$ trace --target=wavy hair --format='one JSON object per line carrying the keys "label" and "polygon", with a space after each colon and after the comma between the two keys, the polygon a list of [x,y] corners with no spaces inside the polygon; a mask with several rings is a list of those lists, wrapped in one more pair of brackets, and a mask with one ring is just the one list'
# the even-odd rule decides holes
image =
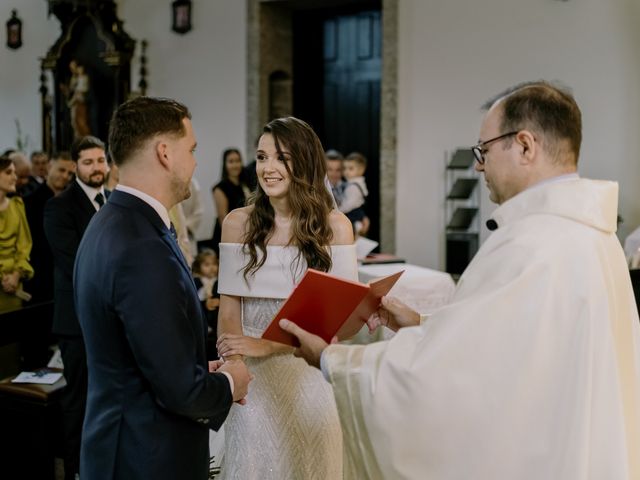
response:
{"label": "wavy hair", "polygon": [[[291,212],[291,237],[287,245],[297,247],[299,251],[294,264],[299,265],[303,258],[308,267],[327,272],[331,267],[332,263],[330,254],[326,247],[331,241],[333,234],[328,218],[333,206],[333,199],[324,182],[326,174],[325,154],[320,141],[310,126],[303,121],[293,117],[286,117],[273,120],[264,126],[263,134],[272,134],[278,155],[283,155],[283,149],[290,153],[291,162],[283,162],[291,181],[288,192],[288,201]],[[248,227],[243,240],[245,253],[250,257],[243,270],[245,280],[263,266],[267,257],[266,245],[275,228],[275,211],[259,183],[249,203],[254,206],[248,218]]]}

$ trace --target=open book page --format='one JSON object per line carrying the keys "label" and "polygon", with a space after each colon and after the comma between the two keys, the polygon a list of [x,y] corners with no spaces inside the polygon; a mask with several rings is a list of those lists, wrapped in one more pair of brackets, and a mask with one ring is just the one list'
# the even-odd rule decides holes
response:
{"label": "open book page", "polygon": [[379,245],[376,241],[369,239],[365,237],[358,237],[355,242],[356,248],[356,252],[357,258],[361,260],[365,258],[369,254]]}
{"label": "open book page", "polygon": [[27,383],[42,384],[51,385],[58,381],[62,377],[62,373],[56,372],[50,372],[45,370],[41,370],[36,372],[22,372],[12,380],[12,383]]}
{"label": "open book page", "polygon": [[403,272],[399,272],[367,284],[342,279],[329,274],[309,269],[283,305],[263,334],[262,338],[293,346],[299,346],[297,338],[279,328],[279,320],[285,318],[295,323],[305,330],[321,337],[328,343],[337,334],[339,339],[345,339],[357,333],[372,313],[377,309],[381,297],[389,291]]}
{"label": "open book page", "polygon": [[313,334],[317,335],[329,342],[344,321],[358,305],[368,292],[369,286],[360,283],[339,278],[323,272],[309,269],[283,305],[263,334],[262,338],[294,346],[299,346],[297,338],[282,330],[277,322],[281,319],[286,318]]}
{"label": "open book page", "polygon": [[367,294],[338,331],[337,336],[339,340],[346,340],[357,334],[369,318],[378,308],[380,304],[381,298],[387,294],[395,284],[404,271],[400,271],[391,275],[370,281],[368,285],[369,287]]}

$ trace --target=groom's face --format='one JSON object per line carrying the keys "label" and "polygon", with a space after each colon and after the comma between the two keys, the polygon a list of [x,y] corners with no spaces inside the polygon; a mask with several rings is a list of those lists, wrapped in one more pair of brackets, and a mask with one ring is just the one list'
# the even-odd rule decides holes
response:
{"label": "groom's face", "polygon": [[172,183],[171,188],[178,202],[190,197],[190,187],[191,179],[197,163],[194,155],[197,144],[191,121],[186,118],[182,120],[185,128],[185,135],[180,137],[172,136],[167,142],[168,151],[172,160]]}

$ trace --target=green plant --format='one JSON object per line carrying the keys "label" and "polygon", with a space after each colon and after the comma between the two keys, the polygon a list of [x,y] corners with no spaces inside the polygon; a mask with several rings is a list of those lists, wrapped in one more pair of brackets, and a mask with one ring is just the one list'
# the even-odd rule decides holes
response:
{"label": "green plant", "polygon": [[22,152],[26,152],[31,142],[28,135],[23,136],[21,127],[20,122],[17,118],[14,119],[16,126],[16,149]]}

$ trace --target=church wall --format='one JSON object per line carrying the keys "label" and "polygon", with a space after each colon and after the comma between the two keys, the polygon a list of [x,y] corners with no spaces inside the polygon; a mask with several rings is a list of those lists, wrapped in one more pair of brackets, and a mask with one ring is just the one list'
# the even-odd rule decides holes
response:
{"label": "church wall", "polygon": [[[572,88],[583,113],[583,143],[579,168],[583,176],[620,181],[620,213],[625,221],[621,228],[621,239],[640,223],[640,200],[637,186],[640,180],[640,65],[638,27],[640,23],[637,0],[567,0],[484,0],[452,0],[445,2],[414,0],[399,0],[397,220],[397,254],[415,263],[434,268],[444,269],[444,242],[445,152],[476,143],[481,118],[480,105],[506,87],[522,81],[540,79],[559,80]],[[484,223],[495,206],[489,202],[487,188],[482,184],[482,240],[488,235]]]}
{"label": "church wall", "polygon": [[[215,211],[210,188],[219,181],[221,170],[221,152],[228,147],[237,147],[243,152],[245,164],[249,161],[243,148],[246,144],[245,126],[246,104],[246,0],[193,0],[192,31],[184,35],[175,34],[171,30],[171,15],[170,2],[161,3],[156,0],[120,0],[119,14],[125,21],[125,29],[137,39],[148,39],[149,95],[171,97],[183,102],[190,108],[198,144],[195,156],[198,162],[195,175],[201,189],[200,195],[204,211],[203,219],[198,232],[198,238],[205,239],[212,236]],[[133,88],[137,90],[139,59],[137,55],[132,66]]]}
{"label": "church wall", "polygon": [[[212,185],[218,181],[221,169],[221,152],[226,147],[235,146],[244,152],[245,140],[246,90],[246,2],[242,0],[194,0],[193,5],[193,30],[182,36],[171,31],[171,15],[170,2],[160,5],[156,0],[119,0],[118,15],[124,22],[124,30],[137,40],[147,39],[148,95],[171,97],[183,102],[191,109],[198,145],[196,156],[198,163],[195,175],[201,187],[201,199],[205,212],[198,234],[199,238],[210,238],[212,231],[215,211],[210,190]],[[45,1],[30,1],[0,0],[0,18],[2,25],[0,56],[0,149],[15,148],[16,131],[14,118],[19,119],[24,136],[29,135],[28,152],[41,148],[41,115],[39,93],[39,59],[55,41],[60,34],[59,21],[53,16],[47,19],[47,7]],[[9,18],[13,7],[18,7],[18,16],[23,20],[23,46],[14,52],[5,47],[4,21]],[[139,44],[132,65],[132,90],[138,90]]]}
{"label": "church wall", "polygon": [[[60,33],[59,21],[53,16],[47,19],[47,7],[44,1],[31,1],[0,0],[0,152],[10,148],[16,148],[17,140],[16,120],[20,123],[23,139],[28,136],[27,151],[41,149],[41,113],[39,87],[40,65],[39,59],[55,41]],[[6,22],[11,16],[11,11],[15,8],[18,12],[18,17],[23,21],[22,34],[23,46],[16,50],[12,50],[6,47]]]}
{"label": "church wall", "polygon": [[[527,0],[451,0],[447,2],[399,0],[398,36],[397,218],[396,231],[397,253],[409,261],[434,268],[444,268],[444,241],[445,153],[476,142],[481,114],[479,107],[490,96],[516,82],[541,78],[560,80],[572,88],[583,111],[584,137],[580,167],[582,175],[620,181],[620,213],[625,221],[621,228],[621,238],[640,223],[640,209],[635,186],[640,179],[640,58],[637,53],[640,42],[640,8],[635,0],[541,0],[533,3]],[[196,177],[200,183],[205,215],[198,237],[209,237],[215,213],[209,190],[220,175],[220,152],[227,146],[237,146],[244,152],[246,137],[246,0],[194,0],[194,30],[183,36],[170,32],[170,4],[160,6],[155,0],[119,0],[119,14],[128,33],[138,40],[148,39],[149,94],[175,97],[190,106],[198,140]],[[14,117],[19,119],[24,134],[30,135],[29,151],[40,147],[39,59],[60,34],[57,18],[47,18],[45,2],[0,0],[0,19],[6,22],[15,6],[24,24],[23,47],[14,52],[4,47],[4,28],[0,50],[0,149],[16,146]],[[482,218],[484,222],[494,208],[483,184],[482,189]],[[133,88],[137,90],[139,49],[133,64]]]}

